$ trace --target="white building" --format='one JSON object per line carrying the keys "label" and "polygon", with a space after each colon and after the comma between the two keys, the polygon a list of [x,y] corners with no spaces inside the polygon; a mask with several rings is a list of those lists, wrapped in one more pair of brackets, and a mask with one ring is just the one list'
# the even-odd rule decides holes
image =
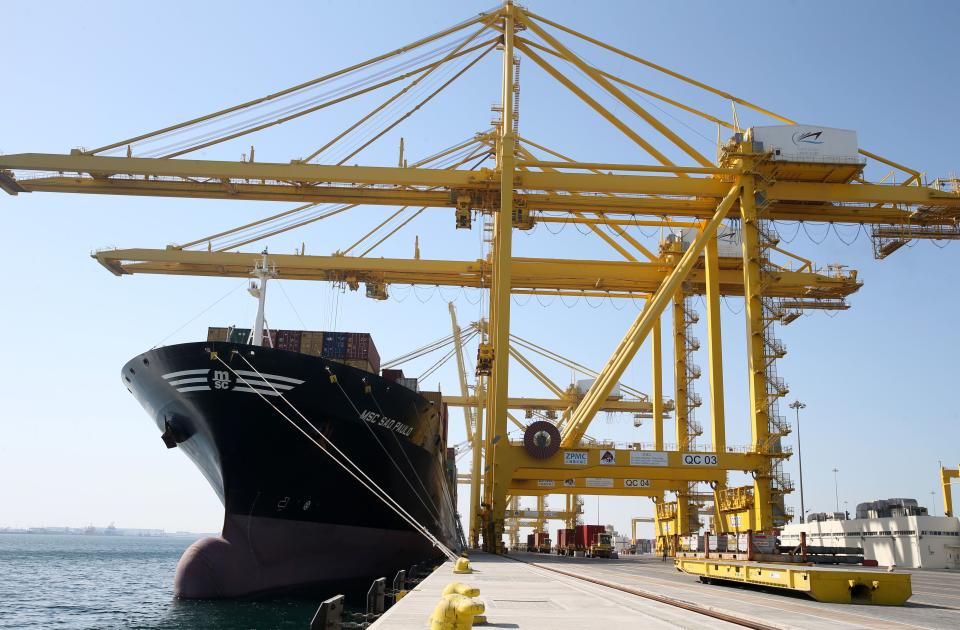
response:
{"label": "white building", "polygon": [[793,524],[784,527],[780,537],[783,545],[799,545],[801,531],[807,532],[807,545],[833,547],[859,547],[863,549],[865,559],[876,560],[880,566],[894,566],[901,568],[960,569],[960,518],[917,515],[865,519],[833,520]]}

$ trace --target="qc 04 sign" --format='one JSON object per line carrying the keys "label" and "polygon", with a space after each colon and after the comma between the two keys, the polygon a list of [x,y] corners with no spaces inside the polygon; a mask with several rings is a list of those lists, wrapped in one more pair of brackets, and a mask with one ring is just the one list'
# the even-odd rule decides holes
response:
{"label": "qc 04 sign", "polygon": [[682,456],[681,460],[683,465],[688,466],[717,466],[718,462],[717,455],[688,453]]}
{"label": "qc 04 sign", "polygon": [[651,480],[645,479],[625,478],[627,479],[623,479],[623,483],[624,487],[629,488],[651,488]]}

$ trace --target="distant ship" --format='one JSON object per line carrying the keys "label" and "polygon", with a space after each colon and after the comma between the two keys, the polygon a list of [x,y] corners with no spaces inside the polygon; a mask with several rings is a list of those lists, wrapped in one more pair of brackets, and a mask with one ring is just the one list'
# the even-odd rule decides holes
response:
{"label": "distant ship", "polygon": [[[278,345],[265,327],[263,313],[268,274],[266,256],[251,291],[260,301],[253,331],[209,331],[214,340],[156,348],[134,358],[122,368],[123,383],[155,421],[168,448],[179,447],[196,464],[225,506],[222,535],[201,539],[186,549],[178,564],[174,584],[175,595],[182,598],[232,598],[322,586],[338,582],[392,575],[398,570],[439,555],[438,544],[458,552],[462,539],[456,509],[456,468],[446,449],[446,411],[438,393],[421,393],[377,373],[380,362],[370,335],[354,334],[353,360],[346,358],[351,337],[346,333],[305,333],[285,330],[287,349],[262,344],[263,337]],[[328,453],[334,452],[324,436],[418,523],[424,525],[434,540],[418,531],[337,464]],[[368,364],[365,369],[344,363],[349,361]]]}

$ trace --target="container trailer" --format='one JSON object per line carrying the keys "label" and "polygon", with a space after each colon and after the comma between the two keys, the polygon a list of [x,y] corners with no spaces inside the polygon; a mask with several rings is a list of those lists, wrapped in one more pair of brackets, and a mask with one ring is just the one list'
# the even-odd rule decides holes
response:
{"label": "container trailer", "polygon": [[569,528],[562,529],[558,529],[556,539],[556,553],[559,555],[568,555],[572,556],[575,549],[575,529]]}
{"label": "container trailer", "polygon": [[576,528],[575,536],[576,544],[576,551],[582,552],[589,557],[601,557],[610,558],[613,552],[612,535],[606,531],[606,527],[599,525],[581,525]]}

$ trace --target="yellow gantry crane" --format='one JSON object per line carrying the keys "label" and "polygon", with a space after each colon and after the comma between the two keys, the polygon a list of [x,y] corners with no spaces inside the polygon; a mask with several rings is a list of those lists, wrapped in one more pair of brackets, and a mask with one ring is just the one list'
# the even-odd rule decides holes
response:
{"label": "yellow gantry crane", "polygon": [[949,517],[954,516],[952,496],[952,484],[958,483],[953,479],[960,479],[960,467],[954,469],[944,468],[941,464],[940,475],[942,488],[944,507],[944,515]]}
{"label": "yellow gantry crane", "polygon": [[[793,120],[508,2],[499,7],[385,54],[274,93],[177,124],[91,149],[76,149],[65,155],[28,153],[0,156],[0,188],[11,194],[52,192],[294,202],[298,205],[259,220],[173,246],[99,251],[94,257],[116,275],[143,273],[247,277],[261,255],[238,248],[362,207],[382,205],[400,209],[345,250],[329,256],[270,254],[279,278],[331,281],[385,300],[393,284],[475,287],[488,291],[488,322],[480,335],[477,366],[480,379],[472,396],[460,382],[468,435],[474,442],[474,529],[491,552],[500,549],[509,497],[566,494],[565,518],[569,520],[576,494],[650,496],[657,501],[657,528],[665,540],[694,530],[703,496],[696,484],[710,483],[717,530],[770,530],[790,519],[783,498],[793,487],[781,466],[791,449],[781,441],[791,430],[775,404],[787,392],[774,364],[786,352],[773,330],[809,309],[842,310],[861,284],[855,272],[838,267],[822,270],[780,247],[773,221],[808,221],[861,224],[872,230],[875,255],[883,258],[913,239],[960,239],[960,191],[955,180],[923,181],[921,172],[861,148],[855,159],[793,159],[779,155],[733,123],[590,64],[564,41],[600,50],[677,82],[787,127]],[[564,415],[550,454],[540,458],[506,437],[511,408],[522,404],[508,395],[510,358],[520,361],[511,331],[512,294],[644,299],[645,304],[584,396],[574,401],[556,396]],[[499,51],[501,90],[494,127],[411,164],[402,152],[396,166],[348,166],[364,150]],[[581,162],[519,134],[519,60],[525,59],[581,100],[648,157],[652,164]],[[318,149],[288,162],[257,162],[253,145],[240,161],[191,159],[189,153],[243,138],[369,93],[390,95]],[[489,255],[475,260],[386,259],[366,256],[411,221],[434,207],[452,209],[456,228],[470,228],[478,215],[489,230]],[[655,418],[653,444],[611,445],[585,440],[586,431],[649,336],[655,377],[645,411]],[[722,295],[744,296],[747,331],[750,445],[727,445],[719,303]],[[539,223],[583,224],[623,259],[614,261],[515,257],[512,235]],[[689,295],[705,296],[710,407],[710,427],[702,427],[692,415],[700,403],[692,385],[699,374],[689,356],[701,346],[690,335]],[[731,140],[718,144],[716,158],[705,156],[638,101],[684,112],[725,130]],[[668,310],[673,315],[675,445],[665,444],[661,319]],[[657,227],[676,233],[653,249],[631,236],[629,227]],[[864,169],[869,162],[902,174],[900,184],[867,181]],[[734,255],[720,255],[717,236],[738,225]],[[343,143],[401,105],[409,107],[351,145]],[[728,472],[749,472],[751,484],[728,488]],[[619,117],[600,100],[615,100],[628,114]],[[586,77],[587,87],[571,78],[570,67]],[[597,476],[610,481],[610,486],[586,483]],[[684,156],[680,165],[667,155]]]}
{"label": "yellow gantry crane", "polygon": [[[385,367],[394,368],[435,352],[447,353],[429,368],[426,373],[432,373],[453,356],[456,362],[461,394],[443,396],[443,403],[464,409],[466,440],[455,449],[460,454],[465,448],[472,451],[472,470],[479,470],[483,448],[481,415],[483,410],[484,375],[477,376],[475,384],[470,386],[466,368],[465,345],[478,337],[483,342],[486,326],[485,321],[475,322],[464,328],[459,327],[454,302],[449,302],[448,309],[451,319],[452,334],[393,359],[383,362]],[[524,412],[526,419],[546,418],[562,426],[582,398],[576,387],[561,388],[524,353],[536,354],[583,375],[597,377],[596,371],[527,339],[511,333],[510,356],[522,367],[548,388],[555,397],[508,398],[508,409]],[[565,510],[547,510],[546,499],[551,487],[540,482],[536,488],[515,487],[507,502],[512,506],[506,515],[508,532],[512,546],[517,539],[519,527],[532,527],[538,531],[544,530],[547,520],[563,520],[572,527],[582,510],[576,494],[565,495]],[[646,394],[623,384],[622,394],[607,399],[601,408],[602,412],[629,413],[636,419],[652,419],[653,405]],[[481,474],[461,477],[460,482],[471,486],[470,540],[476,545],[479,540],[479,529],[476,516],[479,512]],[[516,502],[521,494],[534,496],[537,506],[532,510],[521,510]],[[662,411],[661,422],[668,419],[668,413],[674,409],[673,400],[664,400],[659,404]],[[528,427],[508,411],[508,420],[522,432]],[[595,448],[603,447],[604,443],[585,435],[585,440]],[[447,347],[452,345],[453,349],[447,352]]]}

